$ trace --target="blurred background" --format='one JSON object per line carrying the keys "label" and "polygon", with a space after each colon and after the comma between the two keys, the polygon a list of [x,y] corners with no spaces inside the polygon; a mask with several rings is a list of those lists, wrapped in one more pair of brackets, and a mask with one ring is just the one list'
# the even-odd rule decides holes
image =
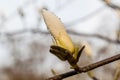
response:
{"label": "blurred background", "polygon": [[[61,61],[55,56],[49,52],[50,45],[52,45],[52,38],[47,29],[42,17],[41,12],[40,12],[42,8],[46,8],[51,12],[52,12],[59,17],[64,24],[67,31],[70,36],[75,43],[76,44],[80,46],[81,45],[86,45],[86,47],[78,63],[80,67],[81,66],[84,66],[101,60],[120,53],[120,0],[0,0],[0,80],[43,80],[56,74],[59,74],[64,73],[68,71],[71,71],[69,64],[67,62],[63,62]],[[120,75],[120,62],[116,60],[116,62],[111,63],[86,73],[79,74],[65,79],[63,80],[116,80],[120,80],[120,76],[116,77],[118,75]],[[96,79],[92,78],[93,75]]]}

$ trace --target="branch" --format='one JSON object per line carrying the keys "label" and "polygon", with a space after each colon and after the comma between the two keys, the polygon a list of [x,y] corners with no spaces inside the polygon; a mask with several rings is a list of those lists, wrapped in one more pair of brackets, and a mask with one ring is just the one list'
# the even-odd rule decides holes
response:
{"label": "branch", "polygon": [[[108,38],[108,37],[100,35],[101,34],[93,34],[81,33],[70,30],[67,30],[68,33],[74,35],[86,37],[90,37],[91,38],[92,37],[100,39],[110,43],[119,44],[120,44],[120,41]],[[8,32],[4,33],[0,33],[0,35],[5,34],[7,36],[13,36],[23,34],[29,32],[34,33],[32,34],[36,34],[36,33],[48,35],[50,33],[48,32],[42,31],[38,29],[23,29],[25,30],[21,30],[14,32],[10,33]]]}
{"label": "branch", "polygon": [[71,34],[72,34],[85,37],[92,37],[99,38],[99,39],[107,41],[107,42],[120,44],[120,41],[111,39],[107,37],[97,34],[93,34],[81,33],[80,33],[73,31],[69,31],[71,30],[67,31]]}
{"label": "branch", "polygon": [[65,23],[65,26],[68,27],[72,26],[78,23],[83,22],[90,19],[91,18],[99,14],[104,10],[105,10],[105,6],[103,6],[90,13],[82,17],[80,17],[72,21]]}
{"label": "branch", "polygon": [[79,69],[79,72],[73,71],[72,71],[58,75],[52,77],[45,80],[61,80],[68,77],[81,73],[89,71],[104,65],[110,63],[114,61],[120,60],[120,54],[119,54],[114,56],[103,60],[89,65],[82,67]]}
{"label": "branch", "polygon": [[111,3],[110,0],[103,0],[101,1],[105,2],[106,5],[113,9],[120,10],[120,7]]}

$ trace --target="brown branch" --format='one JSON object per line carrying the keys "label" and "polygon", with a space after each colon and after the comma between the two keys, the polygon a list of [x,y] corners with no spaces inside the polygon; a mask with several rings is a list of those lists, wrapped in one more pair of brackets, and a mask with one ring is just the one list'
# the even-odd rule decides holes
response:
{"label": "brown branch", "polygon": [[120,44],[120,41],[111,39],[107,37],[97,34],[90,34],[84,33],[80,33],[73,31],[69,31],[71,30],[67,31],[71,34],[80,36],[87,37],[93,37],[101,39],[111,43],[115,43]]}
{"label": "brown branch", "polygon": [[116,10],[120,10],[120,7],[116,5],[112,4],[110,0],[101,0],[106,3],[105,4],[111,8]]}
{"label": "brown branch", "polygon": [[[120,41],[109,38],[105,36],[103,36],[99,34],[93,34],[81,33],[69,30],[67,30],[68,33],[74,35],[86,37],[88,37],[92,38],[90,37],[94,38],[92,37],[97,38],[103,40],[110,43],[120,44]],[[42,31],[38,29],[25,29],[27,30],[23,29],[25,30],[20,30],[15,32],[9,33],[8,32],[4,33],[6,36],[13,36],[26,33],[29,32],[34,33],[32,34],[36,34],[36,33],[48,35],[50,33],[48,32]],[[0,33],[1,36],[3,33]]]}
{"label": "brown branch", "polygon": [[118,60],[120,60],[120,54],[119,54],[114,56],[103,60],[89,65],[82,67],[79,69],[79,72],[75,71],[72,71],[58,75],[52,77],[45,80],[61,80],[68,77],[81,73],[89,71],[104,65],[112,62]]}
{"label": "brown branch", "polygon": [[[119,19],[120,17],[120,7],[112,3],[111,4],[111,0],[102,0],[106,5],[115,11],[116,11],[116,14],[117,12]],[[120,36],[120,32],[119,34],[120,28],[120,23],[119,21],[119,26],[118,31],[116,35],[117,35],[117,41],[120,42],[119,38]]]}

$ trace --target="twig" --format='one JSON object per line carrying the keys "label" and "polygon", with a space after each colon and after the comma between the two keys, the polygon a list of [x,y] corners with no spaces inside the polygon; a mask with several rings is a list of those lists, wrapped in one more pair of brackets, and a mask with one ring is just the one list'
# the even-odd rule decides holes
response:
{"label": "twig", "polygon": [[78,23],[83,22],[90,19],[91,18],[99,14],[101,14],[99,13],[106,9],[105,6],[103,6],[90,13],[82,17],[78,17],[78,18],[72,21],[65,23],[65,26],[68,27],[72,26]]}
{"label": "twig", "polygon": [[93,37],[101,39],[111,43],[115,43],[120,44],[120,41],[111,39],[107,37],[97,34],[93,34],[81,33],[76,32],[74,31],[69,31],[71,30],[67,31],[71,34],[82,36],[87,37]]}
{"label": "twig", "polygon": [[115,10],[118,15],[119,19],[119,27],[117,33],[117,40],[120,41],[119,39],[120,35],[119,31],[120,33],[120,7],[111,3],[110,0],[103,0],[106,4],[106,5],[114,10]]}
{"label": "twig", "polygon": [[[74,35],[86,37],[92,37],[100,39],[110,43],[120,44],[120,41],[108,38],[108,37],[100,35],[101,34],[93,34],[81,33],[69,30],[67,30],[68,33]],[[8,32],[4,33],[0,33],[0,35],[3,34],[7,36],[13,36],[23,34],[29,32],[30,32],[34,34],[36,34],[36,33],[48,35],[50,33],[48,32],[42,31],[38,29],[23,29],[25,30],[21,30],[14,32],[10,33]]]}
{"label": "twig", "polygon": [[111,3],[110,0],[101,0],[106,3],[106,5],[110,7],[111,8],[118,10],[120,10],[120,7]]}
{"label": "twig", "polygon": [[80,73],[89,71],[104,65],[112,62],[118,60],[120,60],[120,54],[118,54],[114,56],[103,60],[89,65],[82,67],[79,69],[79,73],[75,71],[71,71],[63,74],[57,75],[47,79],[45,80],[61,80],[68,77],[75,75]]}

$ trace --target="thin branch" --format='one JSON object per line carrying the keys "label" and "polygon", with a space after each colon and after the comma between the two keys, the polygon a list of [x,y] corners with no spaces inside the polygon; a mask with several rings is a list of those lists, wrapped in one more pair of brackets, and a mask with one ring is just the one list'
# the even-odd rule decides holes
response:
{"label": "thin branch", "polygon": [[119,34],[120,30],[120,7],[111,3],[110,0],[103,0],[106,4],[106,5],[114,10],[115,10],[118,15],[119,19],[119,24],[117,32],[117,40],[120,41],[119,38],[120,40],[120,32]]}
{"label": "thin branch", "polygon": [[[13,36],[23,34],[30,32],[31,33],[36,34],[36,33],[48,35],[50,33],[37,29],[24,29],[22,30],[21,30],[13,32],[9,33],[11,32],[5,32],[4,34],[8,36]],[[2,34],[4,33],[0,33],[0,35]]]}
{"label": "thin branch", "polygon": [[107,42],[120,44],[120,41],[111,39],[107,37],[97,34],[93,34],[81,33],[80,33],[73,31],[69,31],[71,30],[67,31],[71,34],[78,35],[78,36],[91,37],[99,38],[99,39],[107,41]]}
{"label": "thin branch", "polygon": [[[97,38],[103,40],[107,42],[116,44],[120,44],[120,41],[109,38],[105,36],[103,36],[99,34],[93,34],[81,33],[69,30],[67,30],[68,33],[74,35],[80,36],[94,38],[92,37]],[[7,36],[13,36],[23,34],[29,32],[33,33],[34,34],[38,33],[39,34],[43,34],[48,35],[49,33],[50,32],[46,32],[38,29],[23,29],[25,30],[20,30],[15,32],[9,33],[5,32],[7,33],[0,33],[0,35],[3,34],[5,34]]]}
{"label": "thin branch", "polygon": [[[102,0],[106,5],[112,9],[117,13],[119,18],[120,18],[120,11],[120,7],[112,3],[111,4],[111,0]],[[120,36],[120,32],[119,34],[120,30],[120,19],[119,20],[119,27],[117,31],[117,35],[116,33],[117,37],[117,41],[120,42],[119,38]]]}
{"label": "thin branch", "polygon": [[101,1],[105,2],[105,4],[111,8],[116,10],[120,10],[120,7],[111,3],[110,0],[103,0]]}
{"label": "thin branch", "polygon": [[91,18],[97,15],[98,13],[99,15],[101,11],[102,12],[104,9],[105,11],[105,6],[103,6],[90,13],[82,17],[80,17],[70,22],[65,23],[65,26],[68,27],[72,26],[78,23],[83,22],[90,19]]}
{"label": "thin branch", "polygon": [[54,11],[59,11],[63,9],[69,5],[74,1],[76,0],[69,0],[67,1],[63,4],[59,6],[58,5],[58,1],[56,0],[56,4],[57,6]]}
{"label": "thin branch", "polygon": [[72,71],[58,75],[52,77],[45,80],[61,80],[68,77],[81,73],[89,71],[104,65],[110,63],[114,61],[120,60],[120,54],[118,54],[114,56],[103,60],[89,65],[82,67],[79,69],[79,72],[75,71]]}

